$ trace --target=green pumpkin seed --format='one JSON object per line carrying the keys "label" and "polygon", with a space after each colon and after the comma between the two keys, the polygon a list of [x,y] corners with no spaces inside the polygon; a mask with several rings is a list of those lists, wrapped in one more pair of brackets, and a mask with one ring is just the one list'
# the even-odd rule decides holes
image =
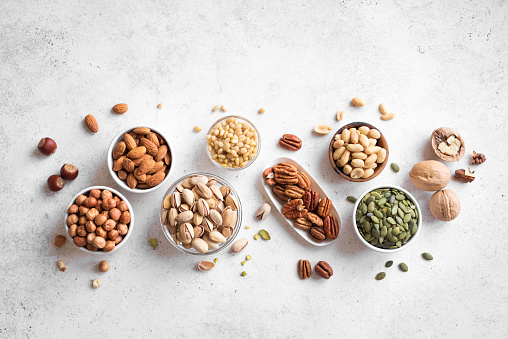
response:
{"label": "green pumpkin seed", "polygon": [[387,228],[386,226],[382,226],[380,229],[380,233],[381,237],[385,237],[387,234]]}
{"label": "green pumpkin seed", "polygon": [[409,213],[405,215],[403,219],[404,223],[410,222],[408,221],[411,220],[411,213],[410,215]]}
{"label": "green pumpkin seed", "polygon": [[377,200],[381,198],[381,196],[376,190],[372,192],[371,191],[371,196],[375,198]]}
{"label": "green pumpkin seed", "polygon": [[388,217],[387,220],[389,223],[393,225],[397,223],[396,222],[392,217]]}
{"label": "green pumpkin seed", "polygon": [[378,238],[374,237],[369,243],[372,245],[374,245],[378,243]]}
{"label": "green pumpkin seed", "polygon": [[397,226],[393,227],[393,229],[392,233],[395,237],[396,236],[400,233],[400,228]]}
{"label": "green pumpkin seed", "polygon": [[425,252],[423,253],[422,254],[423,258],[427,260],[433,260],[433,256],[429,253]]}
{"label": "green pumpkin seed", "polygon": [[374,237],[378,238],[382,235],[380,235],[380,231],[376,229],[373,229],[371,233]]}
{"label": "green pumpkin seed", "polygon": [[402,271],[406,272],[408,271],[408,267],[405,263],[401,263],[400,262],[399,267]]}
{"label": "green pumpkin seed", "polygon": [[366,214],[368,210],[367,205],[364,203],[362,203],[361,212],[364,214]]}
{"label": "green pumpkin seed", "polygon": [[379,199],[377,203],[378,205],[379,206],[383,206],[387,201],[387,199],[386,198],[382,198],[380,199]]}
{"label": "green pumpkin seed", "polygon": [[271,238],[269,234],[266,230],[262,229],[259,232],[259,233],[264,240],[271,240]]}
{"label": "green pumpkin seed", "polygon": [[347,200],[353,203],[355,203],[357,200],[357,198],[353,196],[349,196],[348,195]]}
{"label": "green pumpkin seed", "polygon": [[368,242],[374,238],[374,236],[369,233],[366,234],[362,237]]}
{"label": "green pumpkin seed", "polygon": [[369,197],[365,202],[367,205],[374,201],[375,201],[374,197]]}
{"label": "green pumpkin seed", "polygon": [[373,212],[375,208],[375,203],[373,202],[371,202],[368,204],[367,211],[371,213]]}
{"label": "green pumpkin seed", "polygon": [[372,227],[370,223],[371,222],[366,222],[363,227],[366,232],[369,233],[371,232]]}
{"label": "green pumpkin seed", "polygon": [[402,218],[398,216],[396,216],[396,220],[395,218],[397,224],[399,225],[403,225],[404,222]]}
{"label": "green pumpkin seed", "polygon": [[375,216],[382,219],[384,217],[383,213],[377,210],[376,210],[373,212]]}
{"label": "green pumpkin seed", "polygon": [[400,168],[399,167],[396,163],[392,163],[391,166],[392,170],[395,172],[399,172]]}
{"label": "green pumpkin seed", "polygon": [[386,273],[385,272],[381,272],[377,274],[375,278],[377,280],[382,280],[386,277]]}
{"label": "green pumpkin seed", "polygon": [[403,194],[397,194],[396,196],[396,200],[397,200],[401,201],[405,199],[405,195]]}
{"label": "green pumpkin seed", "polygon": [[391,260],[389,261],[387,261],[385,265],[385,267],[391,267],[393,265],[393,261]]}
{"label": "green pumpkin seed", "polygon": [[378,224],[379,222],[379,221],[378,217],[377,217],[373,215],[373,216],[370,217],[373,222]]}

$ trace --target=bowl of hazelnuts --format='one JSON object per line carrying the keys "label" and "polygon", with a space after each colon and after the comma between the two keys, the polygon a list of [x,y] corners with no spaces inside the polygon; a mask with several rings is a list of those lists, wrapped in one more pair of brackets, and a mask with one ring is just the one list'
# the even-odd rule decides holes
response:
{"label": "bowl of hazelnuts", "polygon": [[64,223],[66,232],[73,242],[80,250],[96,254],[116,251],[126,242],[132,232],[131,230],[134,223],[134,216],[132,206],[122,194],[111,188],[104,186],[93,186],[85,189],[78,193],[71,201],[68,207]]}

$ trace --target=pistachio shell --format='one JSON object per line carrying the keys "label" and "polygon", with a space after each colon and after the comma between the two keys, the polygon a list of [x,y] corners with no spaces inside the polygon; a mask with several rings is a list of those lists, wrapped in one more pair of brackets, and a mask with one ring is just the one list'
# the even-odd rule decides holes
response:
{"label": "pistachio shell", "polygon": [[225,238],[229,238],[231,235],[232,237],[232,235],[234,231],[232,227],[226,226],[227,227],[222,227],[221,233]]}
{"label": "pistachio shell", "polygon": [[168,217],[167,216],[169,225],[174,226],[176,226],[178,223],[176,219],[176,218],[178,215],[178,211],[176,208],[172,208],[169,210]]}
{"label": "pistachio shell", "polygon": [[222,226],[228,226],[232,227],[235,225],[237,217],[236,213],[228,206],[222,213],[222,217],[223,223],[222,221]]}
{"label": "pistachio shell", "polygon": [[198,213],[194,213],[193,219],[192,221],[194,225],[201,225],[203,221],[203,217],[202,215]]}
{"label": "pistachio shell", "polygon": [[236,253],[238,253],[245,249],[248,243],[248,241],[245,237],[234,242],[232,246],[232,251]]}
{"label": "pistachio shell", "polygon": [[271,207],[269,204],[265,203],[263,204],[262,204],[260,208],[256,211],[255,216],[257,219],[262,220],[266,219],[267,215],[268,216],[271,211]]}
{"label": "pistachio shell", "polygon": [[207,261],[202,261],[198,264],[198,268],[200,271],[204,271],[211,270],[213,267],[214,269],[215,264],[213,262]]}
{"label": "pistachio shell", "polygon": [[197,208],[199,213],[203,216],[208,216],[210,212],[210,209],[208,203],[202,198],[197,201]]}
{"label": "pistachio shell", "polygon": [[208,246],[207,242],[200,238],[194,238],[192,241],[192,246],[197,252],[202,253],[206,253],[208,250]]}
{"label": "pistachio shell", "polygon": [[220,246],[220,244],[211,240],[207,234],[206,234],[201,238],[206,242],[207,242],[209,250],[215,250],[219,248]]}
{"label": "pistachio shell", "polygon": [[230,206],[233,211],[237,211],[239,207],[239,203],[236,197],[230,194],[226,197],[225,202],[226,206]]}
{"label": "pistachio shell", "polygon": [[187,223],[186,223],[179,225],[179,239],[185,244],[190,244],[194,235],[194,230],[191,224]]}
{"label": "pistachio shell", "polygon": [[194,202],[194,195],[191,190],[187,189],[184,189],[181,195],[186,203],[190,206],[192,206]]}
{"label": "pistachio shell", "polygon": [[199,185],[197,184],[201,183],[206,185],[208,183],[208,179],[206,176],[202,175],[192,175],[187,179],[189,179],[189,183],[194,186]]}
{"label": "pistachio shell", "polygon": [[212,193],[211,189],[207,186],[206,187],[206,183],[201,183],[201,182],[197,184],[195,188],[196,192],[202,197],[206,199],[207,199],[211,198],[213,194]]}
{"label": "pistachio shell", "polygon": [[211,232],[208,235],[210,239],[211,240],[218,243],[225,243],[226,241],[226,239],[219,231],[215,230]]}
{"label": "pistachio shell", "polygon": [[191,211],[186,211],[181,213],[176,217],[176,221],[179,223],[185,223],[193,219],[193,212]]}
{"label": "pistachio shell", "polygon": [[210,219],[215,226],[221,226],[222,224],[222,218],[221,214],[217,211],[215,210],[211,210],[209,216]]}
{"label": "pistachio shell", "polygon": [[208,217],[204,217],[201,224],[206,232],[212,232],[214,228],[214,226],[212,222],[210,221]]}
{"label": "pistachio shell", "polygon": [[218,187],[214,185],[210,186],[209,186],[212,192],[214,197],[220,201],[222,201],[224,198],[222,193]]}
{"label": "pistachio shell", "polygon": [[173,192],[170,199],[171,203],[171,207],[178,208],[180,208],[179,207],[181,203],[181,194],[178,192]]}

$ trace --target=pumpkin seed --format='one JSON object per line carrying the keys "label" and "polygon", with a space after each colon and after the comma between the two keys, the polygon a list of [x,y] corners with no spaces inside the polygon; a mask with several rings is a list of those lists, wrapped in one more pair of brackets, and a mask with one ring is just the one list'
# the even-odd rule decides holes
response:
{"label": "pumpkin seed", "polygon": [[396,163],[392,163],[391,166],[392,170],[395,172],[399,172],[400,168],[399,167]]}
{"label": "pumpkin seed", "polygon": [[393,261],[391,260],[389,261],[387,261],[385,265],[385,267],[391,267],[393,265]]}
{"label": "pumpkin seed", "polygon": [[400,270],[404,271],[405,272],[409,271],[408,270],[408,266],[404,263],[400,263],[399,266]]}
{"label": "pumpkin seed", "polygon": [[264,240],[271,240],[271,238],[269,234],[266,230],[262,229],[259,232],[259,233]]}
{"label": "pumpkin seed", "polygon": [[375,210],[374,213],[375,216],[379,218],[383,218],[384,216],[385,215],[377,210]]}
{"label": "pumpkin seed", "polygon": [[375,278],[377,280],[381,280],[385,278],[386,277],[386,273],[385,272],[381,272],[377,274]]}
{"label": "pumpkin seed", "polygon": [[433,256],[429,253],[425,252],[423,253],[422,254],[423,258],[427,260],[433,260]]}
{"label": "pumpkin seed", "polygon": [[353,196],[349,196],[348,195],[347,200],[353,203],[355,203],[357,200],[357,198]]}

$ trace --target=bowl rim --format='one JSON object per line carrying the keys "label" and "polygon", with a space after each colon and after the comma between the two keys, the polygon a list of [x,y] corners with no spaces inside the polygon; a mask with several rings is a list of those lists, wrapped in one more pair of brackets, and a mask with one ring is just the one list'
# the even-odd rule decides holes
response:
{"label": "bowl rim", "polygon": [[[113,253],[122,247],[127,241],[130,237],[135,221],[134,211],[131,204],[125,196],[118,191],[110,187],[106,186],[96,185],[98,186],[91,186],[81,190],[75,195],[67,206],[64,221],[64,225],[65,233],[66,237],[70,240],[73,246],[84,252],[93,254],[94,255],[107,255]],[[131,220],[129,224],[129,230],[123,239],[113,250],[109,252],[99,251],[91,251],[84,247],[79,247],[73,244],[73,238],[68,234],[67,217],[70,215],[67,212],[69,207],[74,204],[75,201],[78,196],[87,192],[91,191],[93,189],[108,190],[117,195],[124,201],[125,201],[129,209],[131,216]]]}
{"label": "bowl rim", "polygon": [[[354,206],[353,211],[353,224],[355,233],[362,243],[369,248],[382,253],[393,253],[398,252],[406,248],[411,244],[415,242],[420,233],[423,219],[422,212],[419,204],[412,194],[405,189],[399,186],[395,185],[385,184],[381,184],[372,187],[362,193],[357,200]],[[403,192],[412,200],[415,205],[417,209],[418,215],[418,227],[416,232],[407,243],[403,245],[399,248],[393,249],[385,249],[376,247],[367,242],[362,236],[359,231],[357,226],[356,217],[356,212],[359,204],[365,195],[376,189],[380,188],[393,188],[399,190]]]}
{"label": "bowl rim", "polygon": [[[166,238],[173,246],[179,250],[184,253],[193,255],[202,256],[212,255],[220,252],[229,246],[236,238],[240,230],[242,221],[242,216],[243,210],[241,201],[239,195],[229,182],[223,178],[217,175],[211,173],[205,172],[193,172],[183,176],[172,183],[172,184],[165,193],[162,199],[159,216],[159,221],[163,232]],[[173,240],[173,236],[169,232],[166,226],[162,223],[161,216],[164,209],[163,204],[164,198],[173,191],[176,186],[181,183],[187,178],[192,175],[204,175],[208,177],[210,176],[221,181],[231,189],[231,193],[233,193],[237,199],[239,206],[237,216],[237,221],[235,225],[235,230],[232,236],[229,237],[226,242],[217,249],[213,251],[209,251],[205,253],[200,253],[191,248],[192,249],[186,249],[180,245],[176,245]]]}
{"label": "bowl rim", "polygon": [[[221,118],[212,123],[206,134],[205,138],[206,152],[209,159],[214,165],[222,169],[233,171],[239,171],[245,169],[251,165],[255,161],[259,155],[261,150],[261,137],[259,131],[255,125],[251,121],[244,117],[236,115],[228,115]],[[206,136],[210,134],[216,124],[229,118],[234,118],[243,120],[251,125],[255,131],[257,138],[257,153],[245,166],[240,168],[224,167],[218,164],[216,161],[212,160],[210,153],[208,150],[208,144],[206,138]]]}
{"label": "bowl rim", "polygon": [[[330,163],[335,172],[340,176],[345,179],[352,182],[366,182],[375,178],[383,172],[388,162],[389,154],[389,149],[388,142],[386,138],[382,132],[375,126],[369,123],[363,122],[350,122],[352,123],[345,124],[334,133],[330,142],[328,152]],[[379,131],[380,135],[380,139],[384,141],[386,147],[384,147],[386,151],[386,157],[383,163],[381,163],[378,167],[374,169],[374,174],[367,178],[362,178],[354,179],[347,175],[343,173],[341,169],[338,167],[333,159],[333,154],[334,150],[333,148],[333,144],[335,140],[335,135],[341,133],[346,128],[357,128],[362,126],[366,126],[371,129],[375,129]]]}
{"label": "bowl rim", "polygon": [[[114,137],[111,142],[107,152],[107,162],[108,170],[115,183],[125,190],[129,192],[139,194],[152,192],[161,187],[167,182],[173,168],[174,160],[174,155],[172,149],[166,136],[158,130],[148,125],[138,125],[138,126],[126,128],[124,129],[116,135]],[[112,153],[113,149],[120,140],[122,138],[123,134],[129,132],[138,127],[146,127],[155,132],[159,134],[166,142],[168,146],[168,150],[171,156],[171,164],[167,174],[163,181],[158,185],[151,188],[146,189],[142,189],[136,188],[132,189],[127,185],[125,181],[121,180],[113,169],[112,169],[114,161],[112,157]]]}

